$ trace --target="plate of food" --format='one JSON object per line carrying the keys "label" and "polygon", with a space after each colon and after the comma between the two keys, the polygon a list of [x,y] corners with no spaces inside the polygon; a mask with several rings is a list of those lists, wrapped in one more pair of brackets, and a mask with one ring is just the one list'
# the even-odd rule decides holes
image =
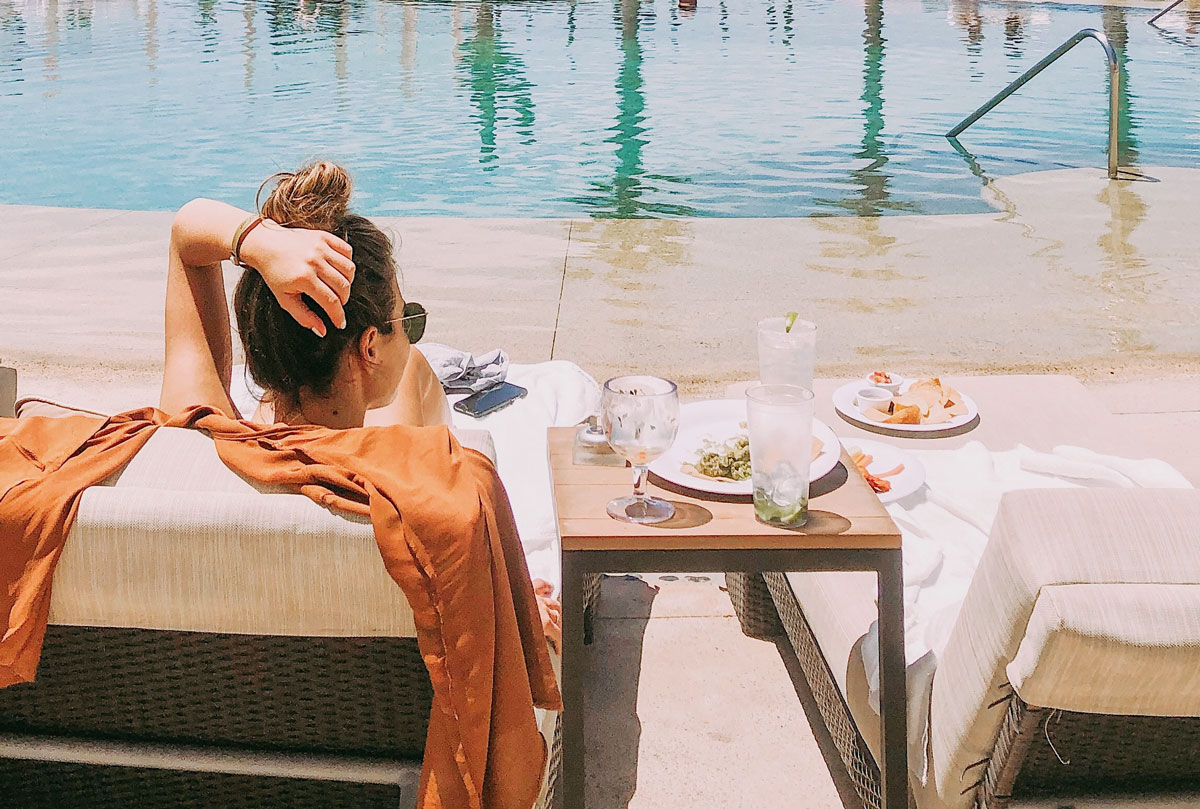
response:
{"label": "plate of food", "polygon": [[[744,399],[727,399],[694,402],[681,405],[678,435],[671,449],[649,465],[649,470],[658,477],[683,488],[718,494],[751,496],[753,492],[750,476],[749,448],[746,407]],[[818,480],[834,469],[840,457],[840,444],[830,428],[815,418],[813,424],[813,457],[810,469],[810,481]]]}
{"label": "plate of food", "polygon": [[881,442],[857,438],[842,440],[843,446],[863,477],[882,502],[887,503],[906,497],[920,489],[925,480],[925,469],[918,459],[908,452]]}
{"label": "plate of food", "polygon": [[884,372],[877,372],[868,378],[846,384],[835,391],[832,398],[834,406],[839,414],[850,422],[869,427],[877,427],[904,433],[935,433],[955,430],[969,424],[978,417],[978,409],[973,401],[936,377],[907,380],[887,373],[888,380],[902,380],[895,384],[896,390],[881,386],[876,380]]}

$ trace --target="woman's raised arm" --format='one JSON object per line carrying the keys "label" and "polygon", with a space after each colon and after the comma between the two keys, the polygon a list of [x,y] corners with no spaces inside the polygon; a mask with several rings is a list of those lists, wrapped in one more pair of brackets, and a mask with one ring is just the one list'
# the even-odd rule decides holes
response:
{"label": "woman's raised arm", "polygon": [[[227,204],[199,198],[186,204],[176,215],[172,225],[166,297],[164,375],[159,407],[170,414],[195,404],[210,405],[235,418],[239,415],[228,395],[232,365],[232,339],[220,262],[231,255],[234,235],[251,214]],[[345,327],[343,305],[348,299],[354,268],[348,243],[324,231],[283,228],[268,220],[247,232],[240,251],[242,263],[259,271],[279,302],[299,322],[324,337],[325,323],[302,301],[305,294],[322,307],[335,327]]]}

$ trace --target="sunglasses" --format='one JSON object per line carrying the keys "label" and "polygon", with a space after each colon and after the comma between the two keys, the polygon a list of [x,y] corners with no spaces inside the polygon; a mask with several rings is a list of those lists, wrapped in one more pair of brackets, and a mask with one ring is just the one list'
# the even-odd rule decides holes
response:
{"label": "sunglasses", "polygon": [[388,323],[400,323],[409,342],[414,345],[423,337],[427,323],[427,311],[420,303],[412,302],[406,302],[401,317],[389,320]]}

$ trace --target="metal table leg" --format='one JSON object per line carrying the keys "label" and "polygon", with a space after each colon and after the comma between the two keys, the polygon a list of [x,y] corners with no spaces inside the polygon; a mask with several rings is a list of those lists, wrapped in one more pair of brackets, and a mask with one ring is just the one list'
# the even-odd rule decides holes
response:
{"label": "metal table leg", "polygon": [[585,623],[584,574],[569,552],[563,552],[562,557],[563,646],[562,651],[562,695],[564,706],[561,723],[562,743],[562,779],[557,802],[560,809],[584,809],[585,762],[583,668]]}
{"label": "metal table leg", "polygon": [[883,809],[908,809],[907,715],[906,678],[904,650],[903,579],[901,555],[899,549],[882,554],[878,574],[878,589],[880,680],[880,708],[882,730],[880,766],[883,790]]}

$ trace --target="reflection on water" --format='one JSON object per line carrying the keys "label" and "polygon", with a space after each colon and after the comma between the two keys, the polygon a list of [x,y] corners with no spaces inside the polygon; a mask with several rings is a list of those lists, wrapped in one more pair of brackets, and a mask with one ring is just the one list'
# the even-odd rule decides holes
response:
{"label": "reflection on water", "polygon": [[963,33],[962,38],[966,46],[966,51],[969,56],[970,73],[973,78],[980,78],[985,75],[981,67],[983,52],[983,43],[985,39],[984,28],[984,21],[978,0],[951,0],[951,4],[954,14],[954,20]]}
{"label": "reflection on water", "polygon": [[239,200],[265,175],[319,154],[342,160],[355,169],[363,208],[371,213],[620,217],[856,215],[985,211],[973,173],[992,177],[1038,169],[1103,165],[1106,140],[1095,113],[1107,107],[1094,54],[1067,57],[1054,66],[1054,80],[1032,83],[963,135],[974,162],[961,160],[941,136],[950,126],[1080,27],[1103,27],[1120,57],[1120,163],[1200,164],[1198,64],[1191,46],[1200,43],[1200,12],[1182,10],[1151,29],[1147,9],[1035,6],[1010,0],[886,0],[830,3],[811,0],[398,0],[0,0],[0,141],[6,149],[0,202],[171,209],[199,192]]}
{"label": "reflection on water", "polygon": [[645,125],[645,102],[641,70],[643,58],[639,35],[643,0],[616,0],[614,14],[621,33],[620,41],[621,59],[615,83],[618,102],[615,124],[610,128],[612,135],[605,141],[616,146],[616,164],[612,179],[591,182],[591,193],[577,197],[573,201],[587,207],[594,217],[639,218],[650,216],[695,216],[697,212],[685,205],[648,202],[642,199],[643,182],[686,183],[686,178],[658,176],[647,177],[643,165],[642,152],[648,141],[643,137],[647,131]]}
{"label": "reflection on water", "polygon": [[1028,12],[1023,9],[1014,9],[1009,11],[1005,18],[1004,27],[1005,52],[1008,56],[1018,59],[1022,56],[1025,37],[1024,29],[1029,17]]}
{"label": "reflection on water", "polygon": [[513,113],[514,125],[526,145],[533,143],[533,127],[535,120],[532,83],[526,78],[524,62],[503,41],[499,27],[499,12],[490,0],[486,0],[476,6],[474,33],[460,47],[466,58],[457,65],[465,74],[471,102],[479,129],[480,151],[479,161],[488,171],[496,167],[487,165],[499,160],[496,147],[497,122],[507,106]]}
{"label": "reflection on water", "polygon": [[1200,9],[1188,8],[1178,6],[1154,23],[1155,33],[1165,40],[1190,47],[1200,47]]}
{"label": "reflection on water", "polygon": [[1106,233],[1100,236],[1098,243],[1104,259],[1104,267],[1099,277],[1100,287],[1108,299],[1103,309],[1112,323],[1110,334],[1113,346],[1117,351],[1128,352],[1134,351],[1149,352],[1156,348],[1143,338],[1142,325],[1134,313],[1140,311],[1137,305],[1146,303],[1158,274],[1153,270],[1137,248],[1133,239],[1134,232],[1146,219],[1147,207],[1137,189],[1138,183],[1133,181],[1111,182],[1099,196],[1099,201],[1108,205],[1111,212]]}
{"label": "reflection on water", "polygon": [[257,9],[254,0],[249,0],[244,4],[243,11],[244,33],[241,51],[244,57],[244,69],[243,90],[248,93],[252,90],[254,75],[254,45],[256,32],[255,19]]}
{"label": "reflection on water", "polygon": [[881,136],[884,130],[883,99],[884,59],[886,41],[883,35],[883,0],[865,0],[865,24],[862,37],[864,43],[863,88],[860,98],[864,103],[862,148],[854,155],[862,164],[850,171],[852,184],[857,187],[857,193],[829,203],[860,216],[877,216],[885,211],[915,211],[917,206],[911,203],[891,200],[888,188],[890,176],[885,170],[889,159]]}
{"label": "reflection on water", "polygon": [[1119,82],[1118,107],[1118,165],[1122,167],[1137,166],[1138,148],[1135,132],[1136,128],[1135,118],[1132,112],[1132,95],[1130,87],[1130,79],[1128,45],[1129,38],[1126,18],[1127,10],[1120,7],[1106,7],[1102,10],[1103,30],[1117,55]]}

